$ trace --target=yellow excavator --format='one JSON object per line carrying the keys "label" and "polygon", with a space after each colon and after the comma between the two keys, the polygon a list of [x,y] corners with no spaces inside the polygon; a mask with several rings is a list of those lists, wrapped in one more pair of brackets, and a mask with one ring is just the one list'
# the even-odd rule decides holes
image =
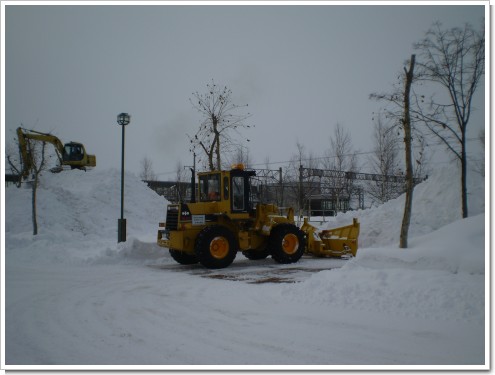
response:
{"label": "yellow excavator", "polygon": [[[208,268],[224,268],[232,263],[238,251],[251,260],[264,259],[270,255],[277,263],[293,263],[298,261],[304,253],[320,257],[349,257],[356,256],[360,226],[356,218],[351,225],[320,232],[306,221],[300,229],[294,222],[294,208],[288,208],[284,214],[275,204],[255,203],[251,189],[250,177],[255,176],[255,171],[245,170],[241,163],[233,166],[231,170],[198,173],[199,186],[197,190],[193,187],[194,197],[190,203],[171,204],[167,206],[166,222],[160,223],[157,238],[157,244],[168,249],[173,259],[181,264],[192,264],[199,263]],[[198,192],[198,202],[195,197]]]}
{"label": "yellow excavator", "polygon": [[72,169],[81,169],[85,170],[96,166],[96,156],[87,154],[83,144],[76,142],[71,142],[63,144],[59,138],[51,134],[20,128],[17,128],[17,133],[19,148],[23,163],[23,169],[21,173],[22,178],[26,178],[31,170],[33,169],[33,160],[29,144],[29,140],[45,142],[53,144],[60,164],[56,167],[51,169],[52,172],[61,172],[65,167],[69,167]]}

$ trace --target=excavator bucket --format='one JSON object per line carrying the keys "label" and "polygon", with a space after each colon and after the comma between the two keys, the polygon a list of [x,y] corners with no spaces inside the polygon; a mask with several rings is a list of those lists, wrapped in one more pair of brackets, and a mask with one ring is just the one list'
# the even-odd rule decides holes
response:
{"label": "excavator bucket", "polygon": [[360,228],[360,224],[356,218],[353,219],[353,223],[350,225],[322,231],[318,233],[318,229],[308,223],[307,219],[305,218],[301,229],[306,235],[307,244],[306,253],[308,253],[318,257],[345,257],[356,256],[358,245],[358,239]]}

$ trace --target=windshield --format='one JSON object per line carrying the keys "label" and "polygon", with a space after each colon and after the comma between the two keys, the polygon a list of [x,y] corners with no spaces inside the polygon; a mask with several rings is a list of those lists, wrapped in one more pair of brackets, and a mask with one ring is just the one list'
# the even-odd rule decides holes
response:
{"label": "windshield", "polygon": [[220,201],[220,174],[210,174],[208,175],[204,175],[199,177],[200,183],[200,200],[204,202],[213,201]]}
{"label": "windshield", "polygon": [[243,210],[245,209],[244,205],[245,201],[244,184],[244,176],[236,176],[232,178],[233,196],[233,210]]}
{"label": "windshield", "polygon": [[76,161],[82,160],[83,156],[81,145],[77,144],[66,144],[64,148],[63,160]]}

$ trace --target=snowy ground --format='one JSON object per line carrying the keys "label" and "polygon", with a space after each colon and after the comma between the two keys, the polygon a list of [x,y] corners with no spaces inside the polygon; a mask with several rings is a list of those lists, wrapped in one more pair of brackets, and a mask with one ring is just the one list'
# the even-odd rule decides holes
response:
{"label": "snowy ground", "polygon": [[126,175],[126,207],[128,242],[117,244],[117,219],[120,214],[120,174],[117,170],[84,172],[76,171],[45,175],[39,193],[39,236],[31,236],[30,190],[10,187],[5,190],[6,215],[5,230],[5,341],[2,368],[13,369],[108,368],[183,368],[274,369],[381,368],[488,369],[489,346],[488,283],[488,264],[485,252],[484,180],[474,173],[470,180],[470,219],[460,220],[458,177],[451,169],[438,171],[415,189],[409,250],[397,248],[403,202],[402,197],[377,208],[338,216],[320,225],[326,227],[347,223],[356,215],[361,223],[360,250],[354,260],[302,258],[297,264],[279,265],[271,260],[249,261],[240,254],[228,269],[208,270],[198,266],[180,266],[171,259],[167,250],[155,246],[157,223],[164,220],[166,202],[132,175]]}

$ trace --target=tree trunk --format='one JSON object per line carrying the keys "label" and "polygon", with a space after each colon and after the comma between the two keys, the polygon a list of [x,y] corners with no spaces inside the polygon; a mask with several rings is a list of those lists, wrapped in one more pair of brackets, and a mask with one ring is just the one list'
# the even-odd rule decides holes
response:
{"label": "tree trunk", "polygon": [[37,189],[38,181],[38,176],[39,175],[35,174],[35,178],[32,187],[32,215],[33,231],[33,235],[37,235],[38,233],[37,217],[36,204]]}
{"label": "tree trunk", "polygon": [[212,144],[208,153],[207,152],[208,158],[208,159],[210,171],[214,171],[215,169],[214,162],[213,164],[214,150],[215,142],[212,142]]}
{"label": "tree trunk", "polygon": [[221,170],[221,158],[220,141],[220,137],[219,133],[216,132],[215,134],[216,140],[216,145],[217,143],[216,150],[216,158],[217,170]]}
{"label": "tree trunk", "polygon": [[220,139],[220,133],[218,129],[218,121],[217,117],[213,114],[212,119],[213,127],[214,139],[213,143],[215,148],[216,162],[216,170],[221,170],[221,160]]}
{"label": "tree trunk", "polygon": [[46,143],[44,140],[42,143],[39,166],[33,158],[33,167],[34,181],[32,187],[32,213],[33,231],[33,235],[38,235],[37,212],[37,190],[39,183],[39,177],[40,173],[44,170],[45,166],[45,149]]}
{"label": "tree trunk", "polygon": [[465,134],[465,130],[463,130],[462,139],[461,162],[461,188],[462,210],[462,218],[467,218],[468,216],[467,190],[467,158],[466,153]]}
{"label": "tree trunk", "polygon": [[411,142],[412,138],[411,133],[410,104],[410,91],[413,77],[413,73],[415,62],[415,55],[412,55],[408,72],[404,67],[406,82],[405,80],[404,101],[404,118],[403,123],[404,129],[404,133],[406,168],[406,191],[404,212],[401,229],[400,238],[400,248],[408,248],[408,233],[410,222],[412,206],[413,192],[414,185],[413,182],[412,147]]}

